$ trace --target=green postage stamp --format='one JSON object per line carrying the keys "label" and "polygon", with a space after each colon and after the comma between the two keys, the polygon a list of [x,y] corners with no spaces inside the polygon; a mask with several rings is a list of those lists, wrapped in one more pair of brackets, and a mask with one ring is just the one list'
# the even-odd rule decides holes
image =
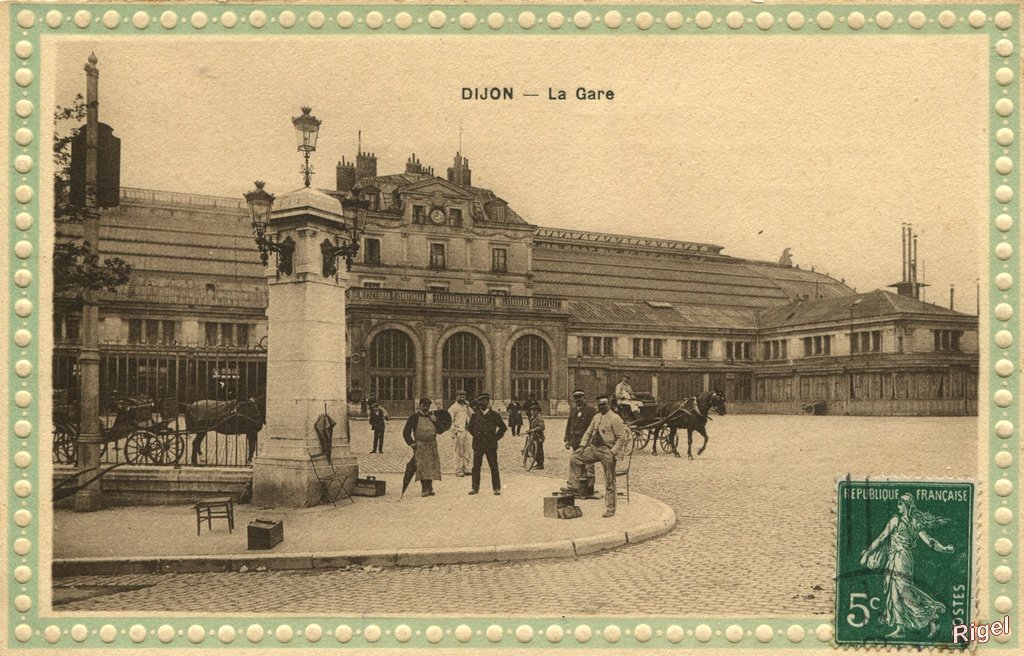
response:
{"label": "green postage stamp", "polygon": [[614,1],[0,0],[4,184],[0,185],[0,587],[0,655],[257,654],[695,654],[759,656],[901,650],[1021,654],[1021,228],[1022,0],[1014,2]]}
{"label": "green postage stamp", "polygon": [[837,548],[836,643],[843,645],[902,644],[925,645],[954,645],[954,626],[969,624],[971,617],[975,490],[971,482],[869,481],[844,480],[839,482]]}

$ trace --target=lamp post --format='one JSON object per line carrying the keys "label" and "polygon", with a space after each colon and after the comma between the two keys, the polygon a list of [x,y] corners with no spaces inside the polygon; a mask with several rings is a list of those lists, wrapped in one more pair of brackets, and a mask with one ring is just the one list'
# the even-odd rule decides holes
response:
{"label": "lamp post", "polygon": [[305,187],[310,187],[313,171],[309,162],[310,154],[316,150],[316,144],[321,121],[311,115],[311,108],[304,105],[301,109],[302,114],[292,119],[293,125],[297,131],[298,151],[303,153],[304,158],[303,173]]}
{"label": "lamp post", "polygon": [[368,200],[353,197],[343,199],[341,203],[346,224],[346,236],[340,245],[333,244],[328,238],[321,243],[321,249],[323,261],[323,277],[334,277],[337,273],[337,257],[344,257],[346,265],[346,271],[351,271],[352,264],[360,249],[360,238],[365,227],[366,219],[366,213],[370,204]]}
{"label": "lamp post", "polygon": [[[266,425],[259,438],[259,452],[253,462],[253,503],[260,506],[301,507],[319,504],[323,491],[318,474],[331,469],[349,477],[345,487],[352,487],[358,473],[358,461],[351,453],[347,416],[346,334],[345,295],[348,278],[347,271],[338,272],[337,257],[344,257],[349,265],[356,254],[368,204],[354,197],[341,202],[334,196],[310,187],[309,154],[314,151],[320,123],[305,106],[302,115],[292,120],[305,161],[302,171],[304,186],[278,197],[266,191],[264,182],[257,180],[255,189],[244,194],[249,211],[253,236],[264,266],[273,252],[277,255],[276,271],[267,269],[267,334]],[[318,434],[316,427],[329,423],[319,419],[327,414],[337,427],[331,434]]]}

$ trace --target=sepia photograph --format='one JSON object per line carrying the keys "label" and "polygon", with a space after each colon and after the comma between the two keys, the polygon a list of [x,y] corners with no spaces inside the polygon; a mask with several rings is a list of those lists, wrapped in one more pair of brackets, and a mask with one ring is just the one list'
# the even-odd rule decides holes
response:
{"label": "sepia photograph", "polygon": [[[826,36],[818,11],[761,13],[717,10],[664,15],[644,37],[612,30],[613,11],[586,38],[526,31],[525,11],[447,13],[451,25],[431,33],[437,13],[384,11],[379,34],[344,33],[354,14],[331,12],[316,39],[281,36],[299,12],[303,31],[325,21],[321,11],[209,11],[216,35],[199,36],[187,11],[129,37],[96,33],[108,18],[96,6],[94,27],[40,41],[40,275],[48,280],[39,309],[41,531],[46,533],[43,611],[50,617],[137,617],[142,640],[156,616],[319,617],[295,639],[381,646],[406,643],[591,640],[576,624],[592,619],[602,642],[730,645],[813,639],[820,646],[951,646],[980,640],[963,626],[1004,620],[978,594],[986,584],[988,453],[989,308],[1013,301],[989,286],[992,201],[994,131],[990,95],[990,40],[965,23],[953,30],[874,38]],[[220,625],[168,622],[165,642],[193,648]],[[139,14],[121,12],[111,31],[138,28]],[[889,12],[872,12],[868,32],[880,32]],[[365,32],[380,18],[361,12],[355,22]],[[865,17],[842,12],[844,34]]]}

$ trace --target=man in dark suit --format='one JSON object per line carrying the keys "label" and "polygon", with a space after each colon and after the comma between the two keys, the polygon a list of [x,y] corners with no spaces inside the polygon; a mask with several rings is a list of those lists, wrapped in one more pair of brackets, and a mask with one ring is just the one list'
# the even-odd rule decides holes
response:
{"label": "man in dark suit", "polygon": [[489,466],[493,491],[495,495],[500,495],[501,486],[497,455],[498,443],[507,431],[507,427],[499,414],[490,408],[491,396],[485,392],[477,396],[477,411],[470,419],[468,429],[472,436],[473,462],[471,477],[472,483],[472,488],[469,494],[474,495],[479,492],[482,462],[485,457]]}
{"label": "man in dark suit", "polygon": [[[564,440],[566,448],[574,452],[579,448],[583,437],[597,412],[596,408],[586,403],[586,395],[583,390],[577,389],[572,393],[574,406],[570,411],[567,421]],[[595,480],[595,468],[593,462],[585,467],[584,476],[592,482]]]}

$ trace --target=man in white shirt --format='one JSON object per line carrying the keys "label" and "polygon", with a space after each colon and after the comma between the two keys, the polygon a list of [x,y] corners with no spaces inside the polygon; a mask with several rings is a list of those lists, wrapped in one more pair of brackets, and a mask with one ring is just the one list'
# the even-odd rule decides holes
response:
{"label": "man in white shirt", "polygon": [[451,434],[454,441],[455,453],[455,475],[460,478],[470,474],[471,460],[471,437],[468,431],[469,420],[473,413],[467,402],[465,392],[460,390],[456,392],[456,401],[447,409],[452,419]]}
{"label": "man in white shirt", "polygon": [[570,475],[568,483],[562,490],[570,494],[580,494],[579,482],[585,466],[599,461],[604,469],[606,510],[602,517],[613,517],[616,510],[616,483],[615,479],[616,457],[629,439],[629,433],[621,417],[610,411],[610,400],[606,395],[598,397],[597,402],[598,415],[595,415],[580,444],[580,448],[575,451],[570,462]]}
{"label": "man in white shirt", "polygon": [[640,406],[640,402],[636,398],[630,384],[630,377],[625,374],[615,389],[615,397],[620,409],[628,409],[628,413],[627,418],[631,421],[635,418]]}

